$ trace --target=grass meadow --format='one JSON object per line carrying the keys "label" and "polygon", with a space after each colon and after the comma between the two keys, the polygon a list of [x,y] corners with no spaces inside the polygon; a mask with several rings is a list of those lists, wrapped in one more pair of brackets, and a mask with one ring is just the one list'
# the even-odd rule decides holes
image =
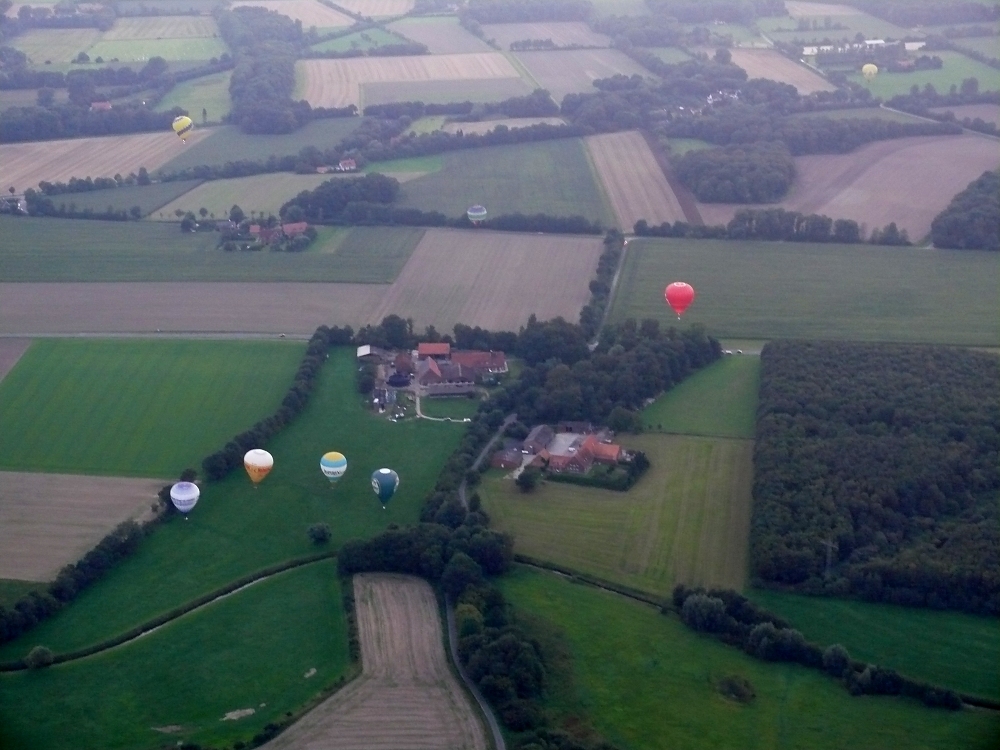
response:
{"label": "grass meadow", "polygon": [[659,48],[651,48],[649,51],[656,55],[662,61],[669,64],[677,64],[691,59],[690,55],[679,48],[675,47],[661,47]]}
{"label": "grass meadow", "polygon": [[684,316],[684,324],[703,324],[717,337],[757,339],[795,337],[996,346],[1000,341],[1000,324],[995,313],[1000,306],[1000,289],[995,282],[1000,272],[1000,259],[996,253],[852,245],[680,240],[631,241],[612,307],[610,320],[652,317],[666,324],[677,321],[663,300],[663,287],[678,278],[693,284],[698,296]]}
{"label": "grass meadow", "polygon": [[481,402],[478,398],[472,399],[464,397],[455,397],[451,398],[421,398],[421,412],[426,416],[437,418],[449,418],[459,420],[473,417],[476,413]]}
{"label": "grass meadow", "polygon": [[[996,747],[1000,720],[995,712],[933,710],[903,698],[851,697],[841,684],[820,672],[793,665],[760,662],[740,651],[689,630],[674,616],[663,616],[651,607],[547,573],[519,568],[499,581],[518,615],[537,636],[561,652],[561,659],[550,666],[546,707],[557,720],[578,733],[595,730],[623,750],[677,747],[691,749],[733,747],[758,750],[801,748],[839,750],[851,747],[879,750],[953,749],[984,750]],[[714,686],[727,675],[742,676],[751,682],[757,697],[747,706],[724,698]]]}
{"label": "grass meadow", "polygon": [[995,618],[834,598],[812,597],[759,589],[748,589],[745,593],[756,602],[787,619],[810,640],[825,645],[840,643],[856,658],[894,668],[902,673],[963,692],[996,700],[1000,698],[1000,679],[996,667],[1000,660],[1000,629]]}
{"label": "grass meadow", "polygon": [[839,120],[858,119],[874,119],[905,123],[921,122],[921,118],[901,111],[877,107],[866,107],[864,108],[853,108],[837,110],[830,110],[800,113],[790,116],[794,119],[826,118]]}
{"label": "grass meadow", "polygon": [[51,196],[53,203],[57,208],[64,205],[78,211],[83,211],[89,208],[94,211],[105,211],[109,208],[116,210],[128,210],[138,204],[144,217],[162,207],[201,184],[201,180],[180,181],[154,183],[147,185],[129,185],[122,187],[77,193],[67,193]]}
{"label": "grass meadow", "polygon": [[530,94],[534,88],[522,78],[498,78],[491,79],[440,80],[436,81],[372,82],[361,84],[360,90],[361,108],[371,105],[413,100],[436,104],[469,101],[476,103],[501,101],[508,98]]}
{"label": "grass meadow", "polygon": [[974,77],[978,79],[980,90],[995,90],[1000,88],[1000,71],[968,57],[959,52],[943,50],[928,53],[941,58],[944,64],[940,70],[921,70],[910,73],[898,73],[880,72],[872,81],[865,81],[859,70],[849,74],[848,79],[852,82],[868,88],[874,96],[886,99],[896,95],[908,93],[913,85],[917,85],[922,89],[928,84],[932,84],[939,93],[947,93],[951,85],[960,86],[964,79]]}
{"label": "grass meadow", "polygon": [[[187,145],[181,154],[159,169],[164,174],[201,165],[217,165],[244,160],[263,160],[272,155],[277,156],[297,155],[305,146],[315,146],[321,149],[332,148],[361,124],[361,118],[346,117],[314,120],[292,133],[276,135],[243,134],[237,126],[228,125],[214,128],[210,137],[196,143]],[[200,111],[194,119],[200,121]]]}
{"label": "grass meadow", "polygon": [[302,354],[303,344],[293,342],[105,340],[42,339],[35,341],[0,385],[0,467],[7,470],[174,478],[186,467],[199,465],[202,458],[220,447],[232,436],[278,407]]}
{"label": "grass meadow", "polygon": [[226,71],[182,82],[178,84],[166,94],[157,107],[157,111],[166,111],[178,107],[186,109],[196,123],[203,123],[202,112],[205,111],[209,122],[219,122],[229,113],[231,105],[228,88],[232,71]]}
{"label": "grass meadow", "polygon": [[366,30],[347,34],[315,44],[311,45],[309,49],[321,52],[341,52],[355,49],[366,50],[386,45],[391,45],[403,43],[407,41],[381,27],[377,27]]}
{"label": "grass meadow", "polygon": [[175,211],[194,212],[197,216],[201,208],[205,208],[218,219],[227,217],[232,206],[239,205],[248,217],[253,210],[259,215],[277,215],[282,205],[302,191],[311,191],[323,183],[336,178],[325,174],[298,174],[282,172],[207,181],[180,196],[168,204],[163,206],[150,217],[155,220],[178,221]]}
{"label": "grass meadow", "polygon": [[80,28],[78,29],[29,29],[11,40],[11,46],[25,53],[34,67],[43,67],[47,60],[53,63],[68,63],[81,52],[86,52],[100,39],[101,31],[93,28]]}
{"label": "grass meadow", "polygon": [[[129,644],[92,657],[43,670],[0,675],[0,745],[7,750],[74,750],[78,748],[157,748],[182,742],[211,743],[213,747],[230,747],[234,741],[248,742],[268,721],[275,721],[306,703],[348,670],[347,631],[335,561],[330,560],[281,573],[189,614]],[[227,712],[253,708],[254,715],[230,721],[221,721]]]}
{"label": "grass meadow", "polygon": [[[200,501],[187,522],[175,515],[146,539],[137,554],[82,594],[71,606],[18,640],[0,647],[0,661],[21,657],[36,643],[43,643],[57,653],[95,643],[245,575],[281,561],[317,551],[306,534],[309,525],[325,521],[332,529],[331,550],[351,538],[367,538],[394,522],[401,525],[417,522],[420,507],[443,463],[463,435],[463,426],[417,419],[394,424],[367,411],[355,391],[355,350],[343,347],[330,354],[305,412],[265,447],[275,457],[274,469],[256,490],[242,469],[219,481],[203,485]],[[385,510],[371,491],[370,474],[384,465],[395,469],[401,477],[399,490]],[[319,458],[330,449],[343,452],[349,463],[345,476],[332,487],[319,470]],[[248,414],[236,430],[251,426],[254,418]],[[233,398],[233,405],[247,409],[244,400]],[[233,431],[212,446],[221,448]],[[283,386],[272,394],[278,400],[285,390]],[[257,616],[252,608],[243,611],[245,617]]]}
{"label": "grass meadow", "polygon": [[106,60],[117,59],[123,63],[134,61],[147,61],[156,55],[168,61],[195,60],[209,60],[228,52],[227,46],[220,38],[206,37],[180,37],[182,38],[110,40],[100,39],[86,51],[92,60],[99,56]]}
{"label": "grass meadow", "polygon": [[108,222],[0,216],[0,234],[8,241],[0,245],[0,282],[107,281],[276,281],[385,283],[394,279],[423,234],[421,229],[386,227],[358,227],[347,229],[320,229],[320,239],[305,252],[287,253],[265,251],[228,253],[216,247],[218,233],[182,233],[175,222]]}
{"label": "grass meadow", "polygon": [[747,440],[661,435],[643,435],[621,439],[624,446],[645,451],[652,466],[632,489],[623,493],[546,480],[530,494],[520,493],[512,480],[502,478],[501,472],[491,470],[477,489],[496,528],[514,533],[516,552],[665,597],[678,582],[742,589],[746,576],[752,476],[752,442]]}
{"label": "grass meadow", "polygon": [[815,17],[806,17],[811,25],[815,21],[818,28],[807,30],[798,30],[799,18],[781,17],[764,17],[755,19],[756,26],[772,40],[789,42],[799,40],[806,44],[814,42],[818,43],[828,39],[832,40],[853,39],[858,32],[862,33],[867,39],[878,38],[902,39],[908,35],[907,30],[882,19],[859,11],[854,13],[829,17],[831,22],[846,27],[842,29],[827,29],[823,27],[827,16],[819,12]]}
{"label": "grass meadow", "polygon": [[671,433],[752,439],[755,434],[755,420],[760,379],[760,360],[758,356],[726,356],[690,377],[662,395],[652,404],[642,411],[645,428]]}
{"label": "grass meadow", "polygon": [[526,214],[544,213],[555,216],[581,215],[591,220],[598,220],[606,226],[613,224],[612,213],[604,197],[580,139],[561,139],[552,141],[454,152],[444,155],[444,164],[441,170],[401,185],[399,205],[427,210],[438,210],[449,216],[462,215],[471,204],[483,204],[493,216],[518,212]]}

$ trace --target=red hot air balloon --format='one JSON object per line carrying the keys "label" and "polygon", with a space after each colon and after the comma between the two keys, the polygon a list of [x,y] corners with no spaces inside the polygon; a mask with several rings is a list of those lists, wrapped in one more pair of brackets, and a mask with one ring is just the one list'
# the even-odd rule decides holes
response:
{"label": "red hot air balloon", "polygon": [[695,297],[695,292],[692,286],[684,282],[673,282],[666,287],[664,294],[665,299],[669,306],[676,312],[679,320],[684,312],[693,301]]}

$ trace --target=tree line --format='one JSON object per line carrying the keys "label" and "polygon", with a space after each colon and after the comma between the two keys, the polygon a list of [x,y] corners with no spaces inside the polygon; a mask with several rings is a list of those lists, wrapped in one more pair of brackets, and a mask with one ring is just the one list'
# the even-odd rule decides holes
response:
{"label": "tree line", "polygon": [[1000,173],[987,171],[954,197],[948,206],[932,220],[931,231],[934,246],[941,248],[1000,250]]}
{"label": "tree line", "polygon": [[795,342],[770,342],[762,351],[762,376],[755,445],[751,561],[754,578],[764,583],[816,594],[851,595],[870,600],[988,614],[1000,614],[1000,514],[996,501],[1000,480],[1000,368],[991,354],[947,347]]}

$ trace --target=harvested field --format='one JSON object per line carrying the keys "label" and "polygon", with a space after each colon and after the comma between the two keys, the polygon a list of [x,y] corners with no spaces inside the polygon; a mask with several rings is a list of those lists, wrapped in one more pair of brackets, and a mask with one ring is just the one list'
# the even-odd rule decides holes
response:
{"label": "harvested field", "polygon": [[362,574],[354,577],[354,593],[363,667],[363,674],[316,708],[265,747],[269,750],[384,750],[403,748],[410,750],[487,750],[489,744],[475,710],[450,670],[444,652],[439,610],[435,596],[427,581],[407,576],[388,574]]}
{"label": "harvested field", "polygon": [[[871,229],[895,222],[900,229],[906,229],[913,241],[919,241],[929,233],[932,219],[949,204],[951,199],[984,171],[1000,166],[1000,153],[995,140],[986,137],[967,135],[906,138],[871,143],[845,155],[811,155],[795,157],[797,176],[789,195],[778,205],[789,210],[852,219]],[[706,224],[728,223],[737,210],[748,206],[698,203],[698,208]]]}
{"label": "harvested field", "polygon": [[392,31],[427,46],[432,55],[492,52],[492,48],[482,40],[472,34],[460,25],[456,17],[419,17],[405,19],[392,23],[387,27]]}
{"label": "harvested field", "polygon": [[89,50],[101,37],[101,33],[98,29],[88,28],[78,29],[30,29],[10,40],[11,46],[25,53],[33,65],[40,66],[46,61],[54,63],[68,63],[80,53]]}
{"label": "harvested field", "polygon": [[676,196],[642,135],[637,130],[586,137],[585,142],[622,229],[628,233],[639,219],[645,219],[650,225],[687,220]]}
{"label": "harvested field", "polygon": [[592,31],[584,21],[570,22],[504,23],[483,25],[483,31],[487,39],[493,39],[499,44],[501,49],[509,49],[513,42],[525,40],[543,40],[550,39],[557,47],[566,47],[574,45],[582,47],[610,47],[611,40],[608,36]]}
{"label": "harvested field", "polygon": [[534,87],[522,78],[494,78],[486,79],[450,80],[403,82],[383,82],[363,84],[360,88],[362,107],[404,101],[422,101],[428,104],[442,104],[469,101],[476,103],[485,102],[497,102],[517,96],[525,96],[531,93]]}
{"label": "harvested field", "polygon": [[75,561],[92,548],[118,523],[148,514],[163,480],[13,472],[0,472],[0,578],[42,582],[53,580],[62,567]]}
{"label": "harvested field", "polygon": [[836,87],[823,77],[801,64],[791,60],[778,52],[770,49],[757,49],[735,48],[731,50],[733,63],[746,71],[749,78],[766,78],[794,86],[802,96],[819,91],[834,91]]}
{"label": "harvested field", "polygon": [[336,177],[332,175],[318,174],[269,173],[254,176],[207,181],[158,209],[156,216],[166,221],[177,221],[175,210],[198,213],[202,206],[219,218],[227,217],[233,204],[241,206],[247,214],[253,210],[277,215],[281,206],[300,192],[314,189],[321,184]]}
{"label": "harvested field", "polygon": [[24,338],[0,338],[0,382],[4,377],[16,364],[20,358],[30,345],[32,340]]}
{"label": "harvested field", "polygon": [[404,15],[414,8],[414,0],[337,0],[336,4],[352,12],[371,17],[383,17]]}
{"label": "harvested field", "polygon": [[[118,283],[0,283],[0,333],[163,332],[205,333],[224,332],[311,334],[318,325],[351,325],[356,328],[372,319],[372,314],[389,287],[369,284],[277,283],[125,282]],[[587,285],[597,258],[596,250],[582,283],[583,297],[570,314],[574,316],[587,297]],[[445,330],[464,318],[458,317]]]}
{"label": "harvested field", "polygon": [[485,134],[502,125],[510,129],[528,127],[538,124],[547,124],[556,126],[564,125],[565,121],[557,117],[530,117],[528,118],[515,118],[474,122],[454,122],[445,124],[441,129],[452,134],[462,131],[466,134]]}
{"label": "harvested field", "polygon": [[439,330],[448,331],[457,323],[493,330],[518,330],[533,312],[541,321],[559,316],[576,321],[580,309],[589,299],[589,283],[594,273],[602,245],[599,238],[549,235],[545,236],[500,232],[429,229],[400,274],[365,321],[376,324],[390,313],[413,319],[417,329],[432,324]]}
{"label": "harvested field", "polygon": [[307,60],[296,63],[297,75],[303,82],[298,93],[314,107],[342,107],[352,104],[360,104],[360,86],[371,83],[386,82],[415,82],[453,80],[518,79],[519,75],[511,63],[501,53],[485,53],[394,58],[360,58],[336,60]]}
{"label": "harvested field", "polygon": [[930,111],[937,113],[953,112],[956,118],[960,121],[966,118],[973,119],[979,118],[986,122],[993,122],[1000,128],[1000,105],[990,104],[972,104],[949,107],[934,108]]}
{"label": "harvested field", "polygon": [[116,21],[112,28],[103,34],[102,41],[129,41],[149,39],[190,38],[218,36],[218,28],[213,18],[206,16],[148,16],[146,17],[121,18]]}
{"label": "harvested field", "polygon": [[[151,172],[167,162],[185,148],[185,144],[167,132],[142,134],[70,139],[0,145],[0,164],[4,165],[5,184],[15,185],[20,189],[36,186],[41,181],[65,181],[72,177],[111,177],[118,172],[126,176],[144,166]],[[187,145],[196,143],[209,135],[209,131],[196,129],[188,136]]]}
{"label": "harvested field", "polygon": [[793,18],[807,18],[823,16],[832,16],[858,15],[862,12],[855,8],[847,5],[807,2],[800,0],[786,0],[785,7],[789,15]]}
{"label": "harvested field", "polygon": [[301,22],[304,30],[312,26],[319,28],[335,28],[351,26],[356,22],[348,15],[339,12],[320,3],[316,0],[240,0],[232,4],[232,8],[249,6],[266,8]]}
{"label": "harvested field", "polygon": [[648,71],[617,50],[601,49],[597,50],[584,50],[519,52],[515,54],[539,85],[549,91],[556,102],[560,103],[566,94],[594,92],[593,80],[609,78],[617,74],[628,76],[635,74],[650,76]]}

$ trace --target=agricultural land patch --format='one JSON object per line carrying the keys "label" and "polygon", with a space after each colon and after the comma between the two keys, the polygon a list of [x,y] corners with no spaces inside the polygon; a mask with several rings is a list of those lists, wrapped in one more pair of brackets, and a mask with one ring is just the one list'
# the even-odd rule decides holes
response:
{"label": "agricultural land patch", "polygon": [[406,748],[486,750],[489,746],[477,713],[449,669],[444,651],[439,611],[435,595],[426,580],[391,574],[362,574],[354,577],[354,594],[363,668],[361,675],[266,746],[270,750],[352,750],[363,747],[372,750]]}
{"label": "agricultural land patch", "polygon": [[238,204],[249,217],[251,210],[263,215],[272,214],[277,215],[281,206],[300,192],[311,190],[333,178],[329,175],[317,174],[269,173],[254,176],[207,181],[180,196],[168,204],[161,207],[152,218],[168,221],[177,221],[176,210],[197,212],[205,207],[214,218],[227,218],[231,207]]}
{"label": "agricultural land patch", "polygon": [[834,85],[818,74],[801,64],[791,60],[775,50],[734,48],[731,51],[733,63],[746,71],[749,78],[767,78],[794,86],[800,94],[805,96],[818,91],[832,91],[837,89]]}
{"label": "agricultural land patch", "polygon": [[[964,134],[959,136],[940,136],[905,138],[870,143],[844,155],[810,155],[795,157],[797,174],[789,194],[777,205],[789,210],[855,220],[869,231],[894,221],[900,229],[906,229],[912,241],[919,242],[929,233],[932,219],[946,207],[953,197],[983,172],[1000,166],[1000,151],[995,140],[978,135]],[[723,224],[728,222],[738,210],[747,206],[699,203],[698,208],[706,224]]]}
{"label": "agricultural land patch", "polygon": [[262,7],[289,17],[295,20],[301,21],[303,29],[307,29],[313,26],[320,28],[338,28],[352,26],[355,21],[349,16],[333,9],[315,0],[239,0],[231,7]]}
{"label": "agricultural land patch", "polygon": [[157,111],[166,111],[178,107],[185,109],[198,124],[202,123],[202,111],[206,114],[209,122],[219,122],[230,110],[231,104],[228,89],[232,71],[222,72],[182,82],[169,91],[157,107]]}
{"label": "agricultural land patch", "polygon": [[501,49],[508,50],[513,42],[528,40],[550,40],[558,47],[578,46],[583,47],[609,47],[612,41],[608,36],[594,31],[583,21],[575,22],[547,22],[488,24],[482,27],[486,38],[495,40],[499,44]]}
{"label": "agricultural land patch", "polygon": [[599,238],[551,235],[545,236],[499,232],[429,229],[400,274],[375,307],[370,307],[365,322],[376,324],[390,313],[413,319],[417,330],[431,323],[440,331],[450,331],[457,322],[490,330],[518,330],[534,313],[540,321],[560,316],[573,321],[590,296],[588,285],[593,276],[602,247]]}
{"label": "agricultural land patch", "polygon": [[155,56],[160,56],[169,61],[200,60],[208,60],[227,52],[228,48],[221,39],[212,37],[183,37],[173,38],[130,40],[100,40],[88,50],[88,54],[93,58],[100,56],[107,60],[117,59],[123,61],[145,61]]}
{"label": "agricultural land patch", "polygon": [[488,120],[476,122],[453,122],[444,124],[441,129],[446,132],[454,134],[460,132],[467,134],[486,134],[501,125],[511,130],[539,124],[546,124],[556,126],[564,125],[565,121],[557,117],[529,117],[527,118],[514,118],[495,120]]}
{"label": "agricultural land patch", "polygon": [[427,104],[441,104],[470,101],[474,103],[489,102],[496,102],[518,96],[525,96],[531,93],[534,88],[523,78],[503,77],[505,78],[472,78],[464,80],[453,80],[365,83],[360,86],[362,107],[404,101],[422,101]]}
{"label": "agricultural land patch", "polygon": [[420,17],[403,19],[390,24],[387,28],[416,42],[426,45],[432,55],[449,54],[486,53],[494,51],[484,41],[473,35],[460,25],[456,17]]}
{"label": "agricultural land patch", "polygon": [[80,29],[31,29],[11,39],[11,46],[25,53],[34,66],[39,67],[48,60],[54,63],[68,63],[80,53],[88,50],[101,38],[101,33],[98,29],[82,28]]}
{"label": "agricultural land patch", "polygon": [[[53,205],[58,209],[64,208],[68,210],[102,212],[110,210],[127,211],[134,206],[138,206],[143,216],[147,215],[201,184],[202,180],[186,180],[184,181],[160,182],[143,185],[126,185],[121,187],[73,193],[61,193],[52,196]],[[67,238],[71,237],[74,245],[71,251],[79,252],[86,243],[85,237],[89,234],[104,234],[108,224],[76,224],[73,228],[81,231],[50,231],[57,227],[69,228],[60,220],[54,224],[39,224],[31,221],[31,227],[38,234],[32,233],[31,241],[36,244],[32,249],[38,252],[45,243],[48,236],[62,235]],[[112,236],[127,235],[136,230],[132,226],[128,232],[110,230]],[[16,232],[16,227],[12,227],[15,236],[23,236],[28,233]],[[188,244],[197,244],[199,248],[204,245],[200,242]],[[0,270],[6,265],[0,260]],[[5,254],[8,258],[12,255],[9,250]],[[138,230],[138,234],[144,234],[144,230]]]}
{"label": "agricultural land patch", "polygon": [[869,89],[874,96],[888,99],[896,95],[906,95],[914,84],[923,89],[929,83],[939,92],[947,92],[951,85],[959,86],[965,78],[975,77],[979,82],[980,91],[1000,89],[1000,71],[956,51],[944,50],[934,50],[933,55],[942,59],[943,68],[900,73],[882,72],[871,81],[866,81],[857,70],[848,71],[848,79]]}
{"label": "agricultural land patch", "polygon": [[218,35],[218,28],[214,19],[209,16],[157,16],[122,18],[117,19],[111,29],[105,32],[102,37],[102,41],[128,41],[206,37],[210,38]]}
{"label": "agricultural land patch", "polygon": [[163,485],[162,480],[11,472],[0,472],[0,578],[40,582],[52,581],[62,567],[78,560],[118,524],[130,518],[136,519],[149,514],[151,505],[156,502],[156,493]]}
{"label": "agricultural land patch", "polygon": [[652,467],[629,491],[623,493],[549,481],[527,495],[519,491],[511,479],[491,478],[476,488],[497,528],[514,534],[516,552],[666,597],[676,583],[681,583],[742,589],[746,579],[752,479],[752,441],[680,436],[646,435],[621,439],[624,447],[645,451]]}
{"label": "agricultural land patch", "polygon": [[23,338],[0,338],[0,383],[18,362],[31,343],[31,339]]}
{"label": "agricultural land patch", "polygon": [[786,0],[785,7],[789,15],[793,18],[809,18],[821,16],[834,16],[857,15],[861,12],[858,9],[845,5],[810,2],[799,0]]}
{"label": "agricultural land patch", "polygon": [[649,77],[649,72],[617,50],[602,49],[598,50],[584,50],[517,52],[516,56],[542,88],[547,89],[557,103],[561,103],[566,94],[593,92],[593,80],[609,78],[618,74],[629,76],[636,74]]}
{"label": "agricultural land patch", "polygon": [[371,17],[387,17],[404,15],[414,8],[414,0],[337,0],[336,4],[352,12]]}
{"label": "agricultural land patch", "polygon": [[[0,145],[0,161],[4,166],[6,183],[23,189],[36,186],[41,181],[66,181],[71,177],[111,177],[118,173],[125,175],[138,172],[140,167],[145,167],[151,172],[173,158],[186,145],[170,133],[147,133],[104,137],[93,137]],[[209,135],[207,130],[195,130],[188,138],[188,144],[193,144]]]}
{"label": "agricultural land patch", "polygon": [[629,233],[637,220],[644,219],[651,225],[686,220],[682,207],[645,140],[638,130],[590,136],[584,140],[616,215],[620,228]]}
{"label": "agricultural land patch", "polygon": [[942,114],[950,111],[954,114],[957,120],[961,121],[968,118],[973,120],[977,118],[981,119],[986,122],[993,122],[1000,128],[1000,105],[990,104],[973,104],[950,107],[933,108],[931,111]]}

